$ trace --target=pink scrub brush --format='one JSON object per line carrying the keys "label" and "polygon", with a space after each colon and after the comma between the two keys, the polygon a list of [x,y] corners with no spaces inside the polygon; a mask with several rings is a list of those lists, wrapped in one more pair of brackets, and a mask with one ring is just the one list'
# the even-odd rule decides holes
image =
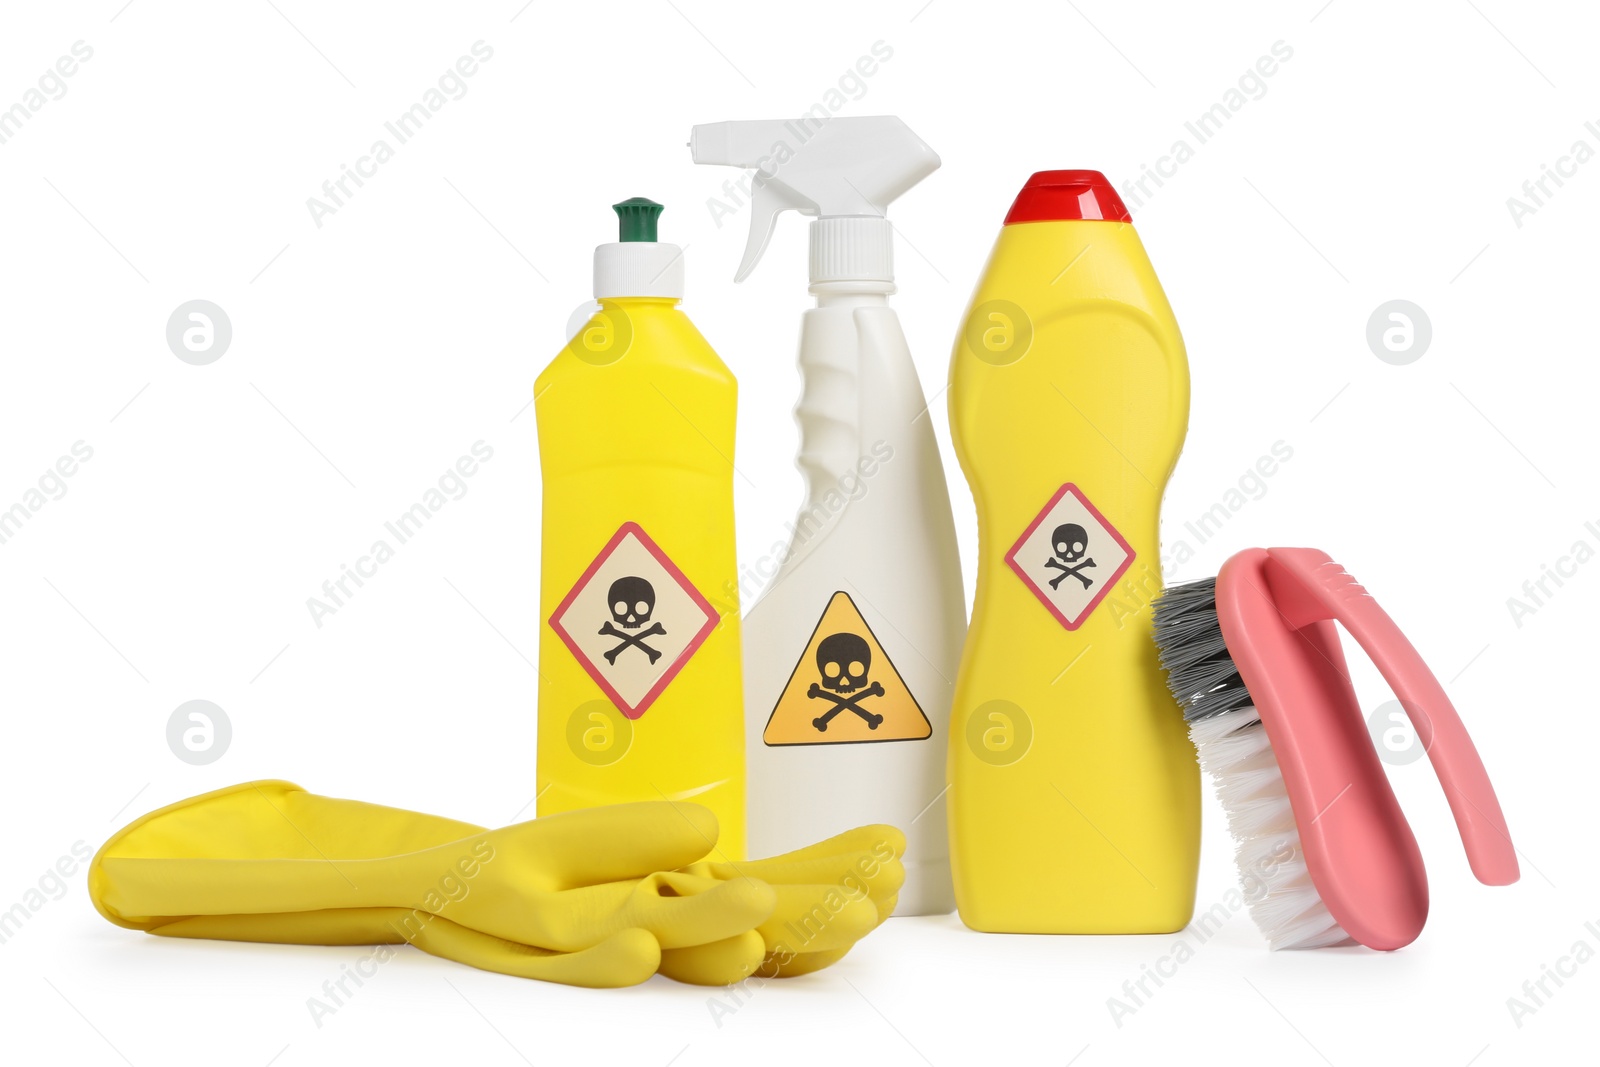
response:
{"label": "pink scrub brush", "polygon": [[1202,765],[1212,777],[1229,820],[1252,917],[1273,948],[1310,948],[1355,942],[1383,951],[1400,948],[1417,938],[1428,913],[1428,886],[1419,848],[1386,778],[1357,702],[1334,623],[1339,622],[1374,662],[1406,711],[1443,787],[1475,876],[1486,885],[1507,885],[1519,879],[1518,863],[1497,798],[1472,741],[1442,688],[1406,637],[1370,595],[1327,554],[1308,548],[1247,549],[1227,559],[1217,578],[1172,587],[1155,602],[1154,635],[1172,692],[1182,708]]}

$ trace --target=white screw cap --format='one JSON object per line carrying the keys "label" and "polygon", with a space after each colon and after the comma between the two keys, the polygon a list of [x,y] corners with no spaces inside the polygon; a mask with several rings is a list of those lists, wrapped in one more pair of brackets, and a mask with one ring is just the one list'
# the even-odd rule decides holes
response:
{"label": "white screw cap", "polygon": [[597,246],[594,257],[594,295],[596,299],[623,297],[661,297],[681,300],[684,294],[685,274],[682,248],[676,245],[651,242],[615,242]]}

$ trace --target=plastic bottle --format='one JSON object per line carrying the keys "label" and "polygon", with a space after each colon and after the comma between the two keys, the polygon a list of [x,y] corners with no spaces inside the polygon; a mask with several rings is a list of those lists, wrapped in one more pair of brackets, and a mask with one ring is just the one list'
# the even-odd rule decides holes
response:
{"label": "plastic bottle", "polygon": [[943,803],[948,713],[965,622],[965,606],[948,492],[924,397],[897,315],[891,308],[893,227],[884,216],[888,204],[938,167],[938,157],[896,117],[718,123],[694,127],[691,145],[695,162],[754,168],[750,235],[738,280],[752,270],[784,209],[818,217],[810,226],[810,289],[818,305],[802,315],[799,359],[804,389],[797,409],[806,495],[767,589],[744,619],[750,843],[762,855],[792,849],[863,823],[890,823],[910,838],[898,914],[946,913],[953,908]]}
{"label": "plastic bottle", "polygon": [[744,749],[732,483],[737,385],[731,373],[680,309],[684,276],[681,248],[655,242],[660,205],[638,198],[617,205],[621,240],[596,248],[594,283],[599,310],[539,376],[535,394],[543,485],[538,737],[538,815],[630,800],[693,800],[712,809],[720,822],[719,855],[744,858]]}
{"label": "plastic bottle", "polygon": [[981,931],[1051,933],[1171,932],[1192,917],[1200,846],[1197,760],[1160,669],[1152,636],[1151,602],[1162,586],[1157,522],[1161,497],[1186,433],[1190,389],[1185,349],[1172,313],[1124,206],[1105,178],[1096,171],[1050,171],[1032,175],[1012,206],[954,346],[949,403],[954,443],[978,506],[980,555],[973,618],[958,677],[952,726],[949,809],[958,911],[966,925]]}

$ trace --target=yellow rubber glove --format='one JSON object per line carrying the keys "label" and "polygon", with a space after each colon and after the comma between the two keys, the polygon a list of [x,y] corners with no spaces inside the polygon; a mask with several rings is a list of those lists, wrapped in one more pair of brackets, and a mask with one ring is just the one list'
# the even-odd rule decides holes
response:
{"label": "yellow rubber glove", "polygon": [[891,913],[903,878],[904,836],[890,826],[866,826],[782,857],[739,863],[698,861],[714,848],[718,827],[709,810],[688,803],[649,803],[591,809],[490,831],[467,823],[365,803],[315,796],[285,782],[255,782],[192,798],[138,819],[109,840],[89,867],[91,899],[110,922],[166,936],[308,944],[410,944],[435,955],[500,973],[596,988],[635,984],[656,971],[696,984],[725,985],[754,976],[792,976],[827,967]]}
{"label": "yellow rubber glove", "polygon": [[726,940],[754,929],[775,908],[774,890],[759,881],[674,873],[709,852],[718,836],[715,817],[703,806],[662,802],[611,806],[553,816],[496,830],[371,804],[316,796],[286,782],[253,782],[186,800],[140,818],[107,841],[89,867],[90,899],[115,924],[171,936],[306,943],[361,944],[410,942],[432,953],[491,970],[586,986],[634,985],[656,971],[662,945],[673,948]]}

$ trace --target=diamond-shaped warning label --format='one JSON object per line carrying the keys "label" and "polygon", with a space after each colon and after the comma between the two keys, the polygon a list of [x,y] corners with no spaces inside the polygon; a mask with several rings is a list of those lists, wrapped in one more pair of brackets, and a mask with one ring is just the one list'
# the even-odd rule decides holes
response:
{"label": "diamond-shaped warning label", "polygon": [[1005,556],[1007,562],[1065,629],[1077,629],[1130,566],[1136,554],[1124,538],[1073,483],[1062,485]]}
{"label": "diamond-shaped warning label", "polygon": [[768,746],[920,740],[930,737],[932,726],[849,595],[837,590],[828,603],[772,713],[762,736]]}
{"label": "diamond-shaped warning label", "polygon": [[719,617],[710,603],[637,523],[627,522],[614,534],[550,617],[550,625],[595,682],[630,720],[642,716],[716,627]]}

